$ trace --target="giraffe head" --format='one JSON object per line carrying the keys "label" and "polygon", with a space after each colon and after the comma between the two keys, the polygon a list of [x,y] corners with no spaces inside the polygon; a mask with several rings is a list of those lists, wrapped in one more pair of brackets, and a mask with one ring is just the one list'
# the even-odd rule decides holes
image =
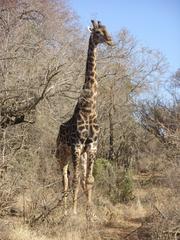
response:
{"label": "giraffe head", "polygon": [[93,40],[93,41],[96,45],[100,43],[105,43],[111,46],[113,45],[112,39],[110,35],[107,31],[105,26],[101,24],[101,22],[99,21],[97,22],[93,20],[91,20],[92,24],[92,27],[89,28],[90,33],[91,31],[91,36]]}

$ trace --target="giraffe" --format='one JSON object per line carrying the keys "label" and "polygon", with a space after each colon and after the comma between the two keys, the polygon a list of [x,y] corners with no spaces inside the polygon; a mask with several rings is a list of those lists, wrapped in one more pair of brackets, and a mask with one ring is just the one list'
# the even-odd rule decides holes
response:
{"label": "giraffe", "polygon": [[77,215],[77,206],[78,194],[80,183],[80,167],[82,167],[82,187],[87,197],[87,209],[91,208],[92,189],[94,182],[93,171],[93,167],[96,155],[97,149],[97,143],[99,130],[99,126],[97,122],[96,104],[97,92],[96,67],[96,48],[98,44],[103,43],[112,46],[112,41],[111,37],[107,31],[105,26],[102,25],[100,21],[97,22],[91,19],[92,25],[91,29],[89,27],[90,34],[86,65],[85,80],[82,91],[79,98],[72,116],[69,120],[65,122],[60,125],[59,133],[57,139],[56,157],[60,165],[63,177],[63,194],[64,210],[65,216],[67,213],[67,199],[69,180],[68,173],[69,175],[69,169],[68,167],[71,160],[73,164],[73,213]]}

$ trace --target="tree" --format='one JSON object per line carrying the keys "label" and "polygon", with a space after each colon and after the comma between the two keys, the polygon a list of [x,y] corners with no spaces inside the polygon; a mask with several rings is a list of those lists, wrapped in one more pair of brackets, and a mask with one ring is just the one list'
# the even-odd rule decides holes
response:
{"label": "tree", "polygon": [[[71,12],[62,0],[57,5],[47,0],[46,2],[42,1],[14,1],[2,2],[0,13],[1,46],[0,51],[0,58],[1,64],[0,68],[1,88],[0,94],[1,110],[1,127],[5,128],[9,125],[18,124],[24,122],[28,122],[29,113],[33,111],[40,102],[42,100],[49,95],[56,89],[56,91],[60,90],[63,92],[63,88],[70,90],[70,83],[66,82],[62,79],[67,77],[66,70],[72,71],[74,67],[73,60],[69,61],[73,55],[76,56],[78,50],[72,44],[75,38],[78,40],[80,34],[77,34],[77,25]],[[55,29],[59,26],[57,31]]]}
{"label": "tree", "polygon": [[174,163],[178,163],[180,154],[179,150],[180,144],[180,123],[179,125],[180,119],[180,111],[179,104],[174,105],[170,105],[164,104],[159,101],[151,103],[147,103],[141,106],[139,111],[140,115],[140,121],[143,128],[156,137],[162,144],[167,155],[168,159]]}
{"label": "tree", "polygon": [[137,43],[127,30],[122,30],[119,34],[116,41],[115,47],[111,50],[103,48],[100,56],[99,57],[99,62],[101,71],[99,72],[100,86],[100,98],[99,111],[101,126],[103,123],[103,129],[100,142],[100,146],[102,146],[101,153],[105,158],[107,155],[110,160],[114,160],[120,165],[124,164],[125,168],[130,165],[131,159],[137,155],[141,139],[143,139],[141,135],[142,133],[141,128],[135,116],[135,114],[138,103],[137,99],[142,95],[147,93],[154,81],[160,78],[164,71],[165,67],[165,61],[163,56],[158,51],[154,51],[147,48],[141,47]]}

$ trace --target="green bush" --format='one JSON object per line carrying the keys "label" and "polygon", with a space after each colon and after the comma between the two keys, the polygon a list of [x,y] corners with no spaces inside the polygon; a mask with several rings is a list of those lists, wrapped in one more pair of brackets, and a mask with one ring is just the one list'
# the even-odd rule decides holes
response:
{"label": "green bush", "polygon": [[121,191],[120,198],[122,202],[129,202],[129,201],[134,199],[133,190],[133,181],[131,176],[130,171],[125,171],[124,173],[123,180],[120,187],[121,189]]}
{"label": "green bush", "polygon": [[120,202],[127,202],[133,199],[134,198],[133,193],[133,183],[130,172],[126,171],[126,172],[122,169],[117,168],[114,164],[112,164],[109,160],[101,158],[96,160],[94,168],[94,174],[96,181],[96,188],[100,191],[114,203],[114,204]]}
{"label": "green bush", "polygon": [[113,197],[114,193],[113,193],[115,188],[116,174],[114,170],[114,167],[110,161],[106,159],[102,158],[96,160],[94,168],[94,175],[96,183],[96,185],[95,185],[97,190],[102,193],[102,194],[110,199]]}
{"label": "green bush", "polygon": [[103,158],[99,158],[101,159],[97,159],[95,162],[94,169],[94,174],[95,178],[100,178],[102,173],[106,172],[107,170],[107,172],[112,170],[112,165],[109,160]]}

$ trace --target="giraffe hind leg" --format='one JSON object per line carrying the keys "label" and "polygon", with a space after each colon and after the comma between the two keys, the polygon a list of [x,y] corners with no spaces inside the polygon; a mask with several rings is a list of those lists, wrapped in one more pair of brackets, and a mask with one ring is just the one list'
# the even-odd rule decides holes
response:
{"label": "giraffe hind leg", "polygon": [[66,148],[66,146],[60,146],[59,150],[59,154],[57,156],[60,166],[62,174],[63,193],[63,200],[64,210],[64,214],[67,215],[67,200],[69,184],[69,178],[68,174],[69,168],[68,170],[69,166],[69,156],[68,152]]}
{"label": "giraffe hind leg", "polygon": [[64,209],[64,214],[67,215],[67,204],[68,188],[69,183],[68,174],[68,163],[67,163],[63,166],[62,170],[63,176],[63,193]]}

